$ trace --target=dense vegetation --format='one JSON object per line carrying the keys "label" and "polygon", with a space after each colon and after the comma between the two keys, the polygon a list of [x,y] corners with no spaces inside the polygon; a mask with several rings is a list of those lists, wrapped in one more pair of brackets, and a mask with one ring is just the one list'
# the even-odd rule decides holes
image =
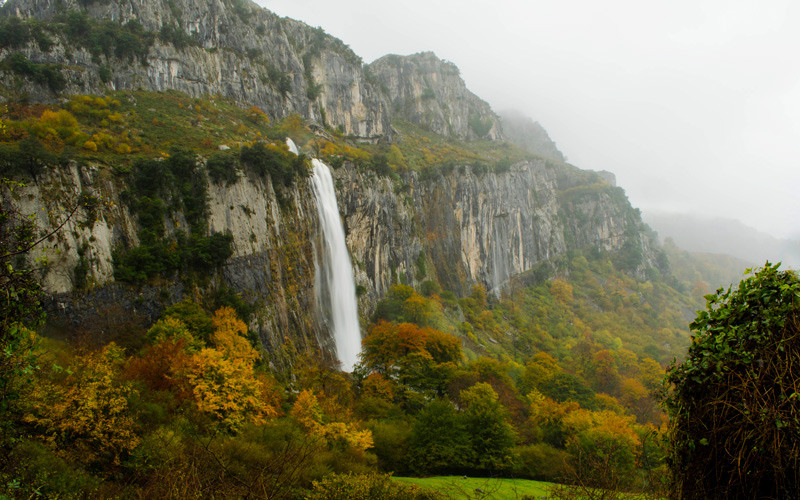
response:
{"label": "dense vegetation", "polygon": [[648,311],[655,306],[667,311],[685,305],[664,283],[637,283],[615,269],[605,257],[589,260],[577,254],[563,266],[569,273],[533,287],[520,286],[497,301],[477,286],[471,295],[460,299],[427,286],[428,296],[398,284],[380,305],[365,337],[363,359],[351,377],[300,356],[290,373],[269,369],[268,358],[248,337],[246,325],[232,307],[215,308],[218,300],[174,304],[149,330],[138,324],[116,343],[99,342],[74,346],[26,334],[30,343],[20,350],[38,359],[24,374],[29,383],[13,385],[19,393],[8,412],[2,484],[6,492],[18,496],[38,491],[46,495],[117,495],[174,496],[176,491],[236,495],[254,491],[324,498],[328,491],[382,491],[386,496],[429,498],[431,494],[400,489],[368,473],[501,475],[646,491],[662,488],[663,454],[657,437],[663,420],[652,398],[663,372],[660,362],[671,354],[655,344],[679,335],[679,328],[664,332]]}

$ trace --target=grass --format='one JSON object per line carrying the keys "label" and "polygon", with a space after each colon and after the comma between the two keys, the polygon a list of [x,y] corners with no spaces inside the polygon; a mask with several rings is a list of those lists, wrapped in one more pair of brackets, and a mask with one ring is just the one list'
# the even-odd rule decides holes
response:
{"label": "grass", "polygon": [[426,478],[396,477],[394,479],[402,482],[414,484],[426,489],[433,490],[443,494],[452,499],[521,499],[525,497],[539,498],[548,497],[548,493],[551,483],[546,482],[522,479],[492,478],[472,478],[460,476],[438,476]]}

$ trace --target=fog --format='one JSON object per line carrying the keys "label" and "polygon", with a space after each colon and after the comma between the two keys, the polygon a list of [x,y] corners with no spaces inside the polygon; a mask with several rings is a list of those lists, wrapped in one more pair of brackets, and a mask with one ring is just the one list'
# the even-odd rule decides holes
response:
{"label": "fog", "polygon": [[788,1],[673,1],[669,2],[613,1],[430,1],[380,2],[356,0],[325,2],[306,0],[257,0],[273,12],[319,26],[351,46],[367,63],[387,53],[408,54],[429,50],[457,65],[469,88],[498,110],[514,107],[542,124],[569,161],[582,168],[613,171],[634,205],[645,211],[680,212],[735,219],[777,237],[800,237],[800,164],[800,59],[796,56],[800,43],[800,3]]}

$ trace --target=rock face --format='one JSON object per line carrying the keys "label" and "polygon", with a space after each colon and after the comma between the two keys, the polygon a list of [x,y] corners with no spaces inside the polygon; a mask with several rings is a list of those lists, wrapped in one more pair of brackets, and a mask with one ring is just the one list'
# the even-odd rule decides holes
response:
{"label": "rock face", "polygon": [[535,122],[530,118],[515,111],[508,110],[501,113],[501,122],[504,136],[509,141],[539,156],[563,162],[565,159],[561,151],[559,151],[556,145],[550,138],[545,129],[537,122]]}
{"label": "rock face", "polygon": [[[516,164],[506,172],[474,174],[470,167],[460,167],[435,179],[422,180],[413,172],[398,180],[378,176],[348,163],[333,172],[357,285],[361,286],[360,309],[362,317],[368,316],[392,284],[405,283],[417,286],[427,279],[436,279],[443,288],[462,295],[477,283],[499,295],[509,280],[574,248],[598,248],[627,255],[630,269],[641,274],[655,266],[655,250],[638,215],[619,188],[612,188],[591,173],[538,160]],[[229,187],[209,184],[210,230],[231,232],[235,252],[219,273],[212,274],[208,288],[225,284],[257,308],[250,327],[258,332],[266,349],[279,353],[288,339],[295,348],[319,346],[332,357],[334,350],[329,334],[315,313],[314,273],[317,265],[313,249],[319,238],[316,205],[307,181],[301,179],[291,192],[292,208],[280,210],[270,182],[243,175]],[[18,194],[22,211],[36,213],[44,227],[54,227],[61,221],[47,214],[63,213],[60,205],[84,192],[107,200],[92,218],[82,208],[58,234],[58,239],[41,255],[50,261],[42,281],[53,297],[49,308],[57,315],[76,321],[100,314],[100,308],[119,303],[153,321],[166,306],[193,292],[179,283],[136,289],[114,284],[112,254],[114,247],[138,244],[134,220],[112,182],[97,175],[96,167],[72,165],[68,169],[56,171]],[[74,293],[74,270],[84,261],[88,266],[89,292]],[[179,212],[169,220],[172,231],[187,225]]]}
{"label": "rock face", "polygon": [[[32,43],[22,51],[31,61],[42,63],[68,63],[66,93],[103,93],[109,89],[177,90],[193,96],[208,95],[224,95],[246,106],[257,105],[274,119],[296,113],[308,119],[340,128],[346,133],[365,139],[374,139],[389,133],[389,114],[383,95],[365,80],[360,58],[339,40],[297,21],[281,18],[247,0],[118,0],[107,2],[81,2],[77,0],[10,0],[2,7],[5,15],[50,19],[70,11],[86,10],[90,17],[124,23],[136,20],[147,31],[158,34],[163,27],[177,27],[192,43],[179,48],[157,36],[144,59],[93,58],[86,49],[70,47],[65,38],[57,37],[57,44],[45,53]],[[112,75],[106,84],[101,77],[102,67],[112,68]],[[45,99],[49,95],[45,89],[38,89],[38,97]]]}
{"label": "rock face", "polygon": [[371,80],[377,81],[391,103],[395,117],[414,123],[442,135],[467,140],[482,138],[496,140],[502,138],[498,119],[488,104],[467,89],[455,64],[438,59],[432,51],[407,56],[387,55],[366,66],[366,73]]}

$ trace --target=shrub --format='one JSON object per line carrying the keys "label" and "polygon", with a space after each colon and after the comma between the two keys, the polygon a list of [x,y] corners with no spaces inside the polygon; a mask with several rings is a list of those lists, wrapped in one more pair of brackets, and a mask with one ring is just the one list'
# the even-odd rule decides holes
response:
{"label": "shrub", "polygon": [[235,183],[237,179],[237,166],[238,162],[236,157],[233,153],[227,152],[219,152],[211,155],[206,162],[206,168],[211,179],[217,185],[224,183],[228,185]]}
{"label": "shrub", "polygon": [[677,498],[790,498],[800,489],[800,399],[797,391],[800,375],[800,280],[792,271],[779,271],[779,265],[767,265],[740,283],[737,290],[718,291],[707,296],[707,310],[700,312],[690,327],[694,334],[685,362],[670,367],[665,381],[673,387],[664,404],[670,416],[671,466]]}
{"label": "shrub", "polygon": [[136,20],[128,21],[125,25],[109,20],[96,20],[89,17],[86,13],[72,10],[58,18],[64,25],[64,31],[71,42],[87,49],[92,55],[95,62],[99,63],[101,54],[108,59],[112,57],[130,60],[137,58],[145,64],[147,54],[154,40],[154,33],[149,32]]}
{"label": "shrub", "polygon": [[64,89],[67,83],[65,78],[61,72],[61,65],[53,64],[40,64],[32,62],[22,53],[16,52],[7,57],[4,61],[5,66],[18,75],[30,78],[34,82],[48,87],[52,92],[57,93]]}
{"label": "shrub", "polygon": [[415,485],[401,483],[392,480],[390,475],[380,474],[365,474],[361,475],[349,474],[333,474],[313,483],[312,490],[306,498],[308,500],[369,500],[373,499],[394,500],[422,500],[443,498],[438,493],[427,491]]}
{"label": "shrub", "polygon": [[556,448],[545,443],[537,443],[518,447],[516,453],[518,460],[515,470],[516,474],[539,480],[550,481],[552,482],[562,480],[567,477],[567,462],[569,455],[566,451]]}
{"label": "shrub", "polygon": [[468,120],[468,123],[473,132],[480,138],[485,136],[491,129],[493,124],[491,118],[482,119],[479,114],[475,113],[470,116]]}
{"label": "shrub", "polygon": [[177,49],[182,49],[189,46],[198,45],[195,39],[181,28],[174,24],[165,24],[160,28],[159,36],[162,41],[166,43],[170,43]]}

